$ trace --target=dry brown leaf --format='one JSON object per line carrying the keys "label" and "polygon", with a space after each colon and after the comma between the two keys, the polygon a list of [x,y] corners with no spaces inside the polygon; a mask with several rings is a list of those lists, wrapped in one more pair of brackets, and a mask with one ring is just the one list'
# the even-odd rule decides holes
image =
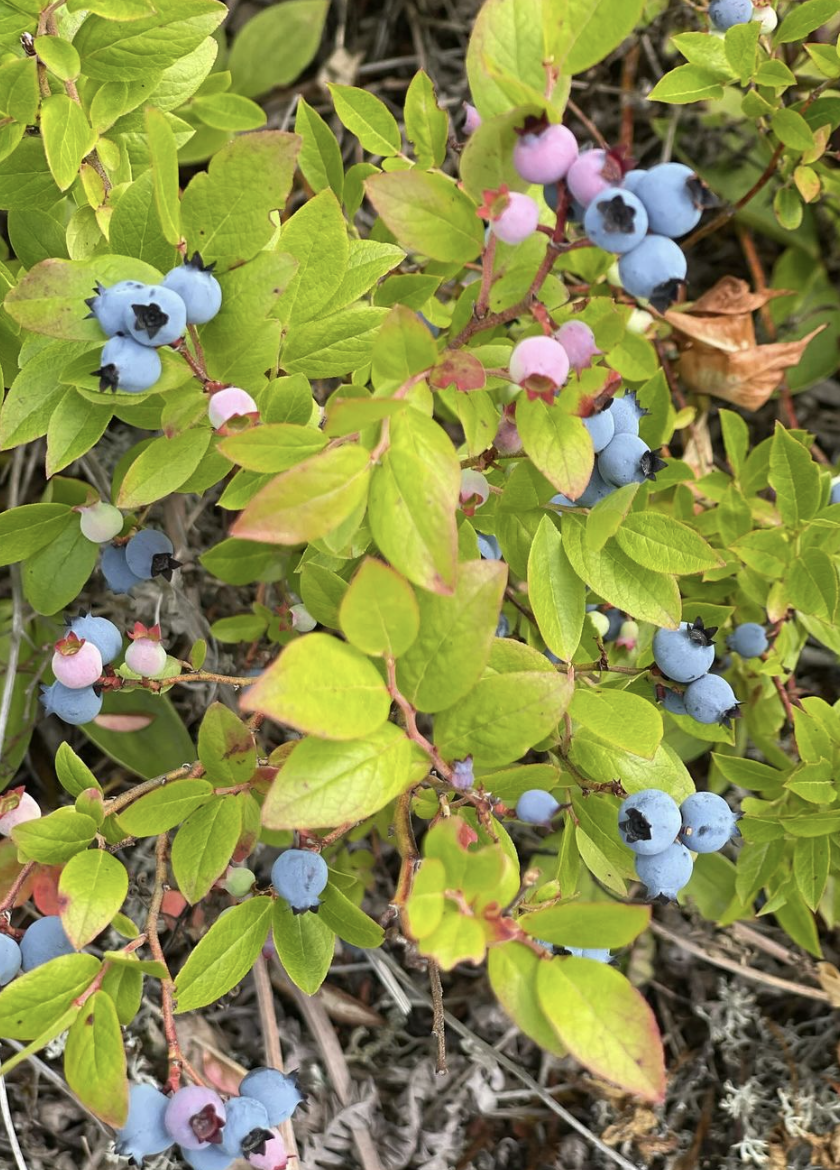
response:
{"label": "dry brown leaf", "polygon": [[711,314],[727,314],[740,315],[758,310],[771,300],[781,296],[794,295],[788,290],[765,289],[753,292],[745,281],[731,276],[725,276],[688,308],[690,313]]}
{"label": "dry brown leaf", "polygon": [[822,989],[828,994],[832,1008],[840,1008],[840,970],[830,962],[825,961],[817,963],[817,976]]}

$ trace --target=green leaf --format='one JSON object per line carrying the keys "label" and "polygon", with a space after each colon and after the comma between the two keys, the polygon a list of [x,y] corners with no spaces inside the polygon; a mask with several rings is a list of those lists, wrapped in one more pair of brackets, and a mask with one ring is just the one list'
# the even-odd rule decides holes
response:
{"label": "green leaf", "polygon": [[350,642],[364,653],[377,656],[385,655],[396,658],[405,653],[417,637],[420,623],[419,609],[415,594],[403,577],[378,560],[369,557],[362,564],[344,595],[339,616],[342,631]]}
{"label": "green leaf", "polygon": [[371,176],[365,182],[365,189],[374,207],[399,244],[432,259],[461,264],[476,259],[483,245],[484,229],[473,201],[445,176],[413,170]]}
{"label": "green leaf", "polygon": [[[158,4],[156,13],[137,18],[137,5],[131,5],[132,15],[118,20],[96,15],[88,16],[74,37],[74,44],[81,58],[85,75],[98,80],[127,82],[147,80],[150,74],[164,70],[194,50],[210,35],[227,14],[225,6],[215,0],[170,0],[165,4]],[[124,9],[127,0],[116,0],[114,10]],[[104,7],[101,0],[94,7]]]}
{"label": "green leaf", "polygon": [[62,807],[43,817],[16,825],[12,831],[12,837],[17,847],[20,860],[42,862],[53,865],[59,865],[69,861],[74,855],[87,848],[96,834],[97,826],[93,818],[78,813],[72,808]]}
{"label": "green leaf", "polygon": [[369,452],[360,446],[348,444],[327,450],[295,466],[266,485],[247,506],[232,528],[233,536],[274,544],[295,545],[318,539],[330,532],[351,516],[365,502],[370,478]]}
{"label": "green leaf", "polygon": [[649,1102],[659,1102],[664,1098],[665,1084],[664,1055],[657,1025],[652,1010],[645,999],[617,969],[582,958],[557,958],[539,965],[536,984],[540,1004],[558,1036],[573,1055],[595,1074]]}
{"label": "green leaf", "polygon": [[37,55],[50,72],[63,81],[70,81],[78,77],[81,69],[81,62],[77,51],[71,43],[58,36],[49,35],[35,37],[34,46]]}
{"label": "green leaf", "polygon": [[274,904],[272,919],[273,937],[277,954],[287,975],[306,995],[314,995],[328,973],[334,952],[335,935],[321,915],[312,913],[294,914],[284,899],[277,899]]}
{"label": "green leaf", "polygon": [[202,719],[198,739],[198,754],[208,779],[215,781],[218,785],[231,787],[247,782],[253,774],[257,765],[255,744],[252,732],[237,715],[222,703],[217,702],[212,704]]}
{"label": "green leaf", "polygon": [[585,613],[585,586],[572,569],[564,550],[559,532],[549,517],[544,515],[532,544],[528,561],[529,603],[536,618],[540,632],[548,648],[561,659],[570,661],[579,645]]}
{"label": "green leaf", "polygon": [[275,314],[287,324],[301,324],[323,315],[321,311],[339,289],[347,266],[349,251],[346,223],[336,196],[328,187],[301,206],[283,227],[280,239],[280,249],[297,260],[297,269],[276,308]]}
{"label": "green leaf", "polygon": [[507,578],[507,568],[499,562],[482,561],[462,563],[454,595],[446,596],[423,591],[418,596],[420,615],[420,634],[397,664],[397,683],[402,694],[419,710],[432,713],[444,710],[464,696],[474,687],[484,670],[489,658]]}
{"label": "green leaf", "polygon": [[128,875],[124,865],[105,850],[94,849],[75,854],[62,869],[58,887],[61,920],[66,934],[75,947],[80,950],[101,933],[120,909],[128,891]]}
{"label": "green leaf", "polygon": [[773,115],[771,121],[772,130],[783,144],[795,150],[804,152],[813,149],[815,145],[814,133],[800,113],[788,108],[783,108],[776,111]]}
{"label": "green leaf", "polygon": [[555,401],[551,406],[540,400],[529,401],[519,398],[516,420],[523,447],[537,468],[559,492],[575,500],[585,489],[591,476],[594,462],[592,443],[581,419],[565,413]]}
{"label": "green leaf", "polygon": [[678,67],[665,74],[657,83],[648,96],[648,101],[657,101],[670,104],[685,104],[712,99],[720,99],[723,95],[723,89],[717,74],[694,64],[687,64]]}
{"label": "green leaf", "polygon": [[838,600],[838,587],[837,574],[834,562],[825,552],[817,548],[806,548],[793,561],[787,574],[786,581],[791,605],[805,613],[814,615],[828,621],[834,621]]}
{"label": "green leaf", "polygon": [[[21,58],[7,61],[0,68],[0,111],[13,118],[23,126],[35,124],[39,101],[39,93],[36,61],[31,58]],[[36,38],[36,47],[39,41],[53,38]]]}
{"label": "green leaf", "polygon": [[327,83],[338,116],[345,127],[358,138],[364,149],[374,155],[388,157],[399,153],[402,146],[402,139],[397,122],[386,105],[372,93],[366,90],[350,86]]}
{"label": "green leaf", "polygon": [[233,585],[245,585],[257,580],[277,556],[274,550],[254,542],[230,538],[219,543],[198,558],[205,569],[219,579]]}
{"label": "green leaf", "polygon": [[652,759],[655,754],[663,735],[662,717],[655,705],[640,696],[624,691],[591,688],[576,688],[570,709],[571,718],[602,740],[632,754]]}
{"label": "green leaf", "polygon": [[79,1014],[80,1008],[72,1004],[63,1014],[51,1022],[49,1026],[45,1029],[29,1043],[0,1065],[0,1076],[4,1077],[18,1065],[43,1048],[67,1030]]}
{"label": "green leaf", "polygon": [[95,146],[97,138],[80,106],[64,94],[54,94],[42,102],[40,123],[42,136],[48,164],[56,183],[62,191],[70,187],[77,177],[82,160]]}
{"label": "green leaf", "polygon": [[239,838],[241,826],[241,811],[235,796],[223,796],[209,802],[192,813],[180,827],[173,841],[171,858],[173,871],[180,890],[190,904],[195,904],[207,895],[214,882],[222,875],[230,861]]}
{"label": "green leaf", "polygon": [[587,518],[585,536],[587,548],[593,553],[600,551],[610,537],[614,536],[629,513],[640,486],[634,482],[616,490],[600,501],[591,509]]}
{"label": "green leaf", "polygon": [[368,307],[355,307],[333,313],[326,317],[293,327],[287,335],[281,356],[283,368],[292,373],[304,373],[310,378],[326,378],[339,377],[363,367],[369,360],[380,327],[387,313],[384,309]]}
{"label": "green leaf", "polygon": [[840,0],[807,0],[788,13],[775,33],[773,40],[774,45],[788,43],[801,40],[813,31],[827,22],[840,11]]}
{"label": "green leaf", "polygon": [[97,559],[98,546],[87,540],[73,522],[65,528],[52,542],[25,560],[23,564],[23,583],[24,595],[29,603],[39,614],[51,615],[68,606],[79,594],[90,576]]}
{"label": "green leaf", "polygon": [[179,715],[167,697],[138,690],[131,692],[105,694],[102,714],[96,722],[85,725],[84,734],[113,760],[140,777],[149,778],[166,773],[195,758],[195,747]]}
{"label": "green leaf", "polygon": [[180,243],[180,209],[177,147],[173,131],[164,114],[159,109],[147,108],[145,118],[153,179],[155,204],[162,233],[171,246]]}
{"label": "green leaf", "polygon": [[743,24],[736,25],[727,30],[724,42],[726,59],[738,77],[742,85],[746,86],[753,75],[755,68],[758,42],[761,29],[758,21],[750,21]]}
{"label": "green leaf", "polygon": [[267,897],[254,897],[233,907],[218,919],[199,942],[178,974],[175,984],[176,1011],[180,1013],[203,1007],[215,1002],[234,988],[252,968],[261,951],[269,931],[273,900]]}
{"label": "green leaf", "polygon": [[413,409],[392,418],[390,422],[390,445],[374,471],[370,488],[369,522],[374,539],[381,552],[393,566],[413,583],[433,592],[450,593],[456,583],[457,561],[457,534],[456,511],[460,486],[460,466],[451,440],[435,421]]}
{"label": "green leaf", "polygon": [[174,781],[142,796],[119,813],[120,823],[128,834],[139,837],[156,835],[167,831],[184,821],[192,812],[212,798],[212,785],[203,779],[186,779]]}
{"label": "green leaf", "polygon": [[427,73],[421,69],[412,79],[406,94],[404,114],[407,137],[414,147],[418,163],[420,167],[441,166],[445,159],[447,146],[449,125],[448,115],[438,105],[433,84]]}
{"label": "green leaf", "polygon": [[317,53],[329,4],[328,0],[287,0],[282,4],[274,5],[258,13],[244,25],[234,40],[229,60],[235,90],[249,97],[257,97],[275,88],[286,87],[296,80],[312,61]]}
{"label": "green leaf", "polygon": [[693,528],[661,513],[648,511],[630,513],[619,527],[615,537],[617,545],[636,563],[646,568],[677,575],[693,574],[724,566],[725,561]]}
{"label": "green leaf", "polygon": [[54,475],[91,450],[105,432],[113,414],[111,404],[107,402],[100,404],[93,403],[72,390],[62,398],[50,418],[47,433],[47,452],[46,467],[48,476]]}
{"label": "green leaf", "polygon": [[354,946],[366,949],[374,949],[380,946],[384,940],[384,931],[380,925],[371,918],[346,897],[333,882],[329,882],[322,895],[318,916],[329,928],[343,940]]}
{"label": "green leaf", "polygon": [[795,882],[805,903],[811,910],[816,911],[825,889],[828,880],[830,857],[829,841],[827,835],[813,838],[800,838],[795,841],[793,852],[793,871]]}
{"label": "green leaf", "polygon": [[0,566],[11,564],[24,560],[55,540],[58,535],[75,520],[68,505],[56,503],[38,503],[25,505],[5,511],[0,517]]}
{"label": "green leaf", "polygon": [[725,80],[732,79],[733,70],[729,62],[724,40],[710,35],[705,32],[688,32],[675,35],[671,38],[672,42],[689,63],[699,66]]}
{"label": "green leaf", "polygon": [[388,722],[364,738],[336,743],[308,737],[295,745],[265,798],[263,806],[263,822],[267,828],[276,829],[334,825],[364,818],[378,811],[412,784],[422,779],[428,769],[428,760],[416,758],[411,742],[400,729]]}
{"label": "green leaf", "polygon": [[343,196],[344,182],[344,170],[340,148],[334,133],[317,111],[306,102],[302,94],[298,99],[295,117],[295,131],[301,138],[302,144],[298,162],[301,171],[312,189],[316,194],[329,186],[340,200]]}
{"label": "green leaf", "polygon": [[0,161],[0,207],[7,209],[52,206],[59,197],[55,182],[49,168],[41,138],[32,137],[23,139],[14,151]]}
{"label": "green leaf", "polygon": [[300,141],[296,135],[280,131],[264,130],[256,133],[237,136],[213,156],[208,171],[196,174],[189,183],[181,202],[181,226],[188,245],[188,252],[199,251],[205,263],[218,262],[220,269],[225,270],[251,259],[267,245],[276,231],[269,213],[283,208],[292,182]]}
{"label": "green leaf", "polygon": [[318,623],[336,630],[340,629],[339,608],[344,595],[348,587],[348,583],[334,572],[315,563],[307,563],[301,573],[301,596],[304,604]]}
{"label": "green leaf", "polygon": [[58,747],[55,758],[55,769],[57,778],[64,789],[74,798],[78,796],[87,789],[92,788],[102,791],[100,783],[85,763],[75,752],[66,741]]}
{"label": "green leaf", "polygon": [[673,577],[658,573],[635,564],[617,545],[614,540],[608,540],[601,552],[593,554],[587,547],[584,521],[572,513],[563,516],[563,544],[572,567],[582,581],[586,582],[594,592],[616,607],[633,614],[637,620],[649,621],[658,626],[675,629],[681,619],[682,607],[679,590]]}
{"label": "green leaf", "polygon": [[197,97],[191,104],[190,110],[206,125],[218,130],[227,131],[231,133],[257,129],[266,123],[266,114],[259,105],[248,98],[232,93],[216,93]]}
{"label": "green leaf", "polygon": [[327,445],[328,439],[322,432],[314,428],[287,423],[261,425],[226,437],[219,444],[219,450],[239,466],[252,471],[274,473],[285,471],[318,453]]}
{"label": "green leaf", "polygon": [[[332,313],[357,301],[374,286],[380,278],[397,267],[405,258],[405,251],[395,245],[374,240],[350,240],[347,266],[339,286],[324,309],[324,313]],[[381,337],[381,330],[376,341],[378,346]]]}
{"label": "green leaf", "polygon": [[816,515],[820,504],[820,473],[808,450],[791,435],[781,424],[777,423],[771,447],[769,481],[776,494],[776,505],[786,525],[794,528]]}
{"label": "green leaf", "polygon": [[548,1018],[539,1005],[536,986],[537,974],[544,960],[528,947],[516,942],[510,942],[503,945],[492,947],[488,953],[488,974],[493,991],[507,1014],[521,1031],[548,1052],[561,1057],[567,1055],[567,1050],[555,1033]]}
{"label": "green leaf", "polygon": [[[111,964],[105,974],[102,981],[101,990],[113,1001],[119,1023],[127,1027],[135,1018],[140,1009],[143,992],[143,973],[140,961],[136,959],[133,963]],[[156,977],[166,977],[165,973],[161,971]],[[159,964],[153,965],[160,968]]]}
{"label": "green leaf", "polygon": [[475,763],[482,766],[500,766],[518,759],[553,731],[561,719],[574,693],[573,681],[561,673],[517,671],[503,674],[487,673],[465,697],[438,715],[435,721],[435,744],[444,759],[451,760],[472,756]]}
{"label": "green leaf", "polygon": [[532,937],[545,940],[564,947],[617,949],[630,944],[647,928],[651,919],[652,907],[623,905],[606,902],[587,903],[574,902],[552,905],[527,913],[519,919],[520,926]]}
{"label": "green leaf", "polygon": [[121,484],[116,502],[119,508],[134,509],[169,495],[180,487],[200,465],[208,449],[211,438],[210,428],[187,430],[170,438],[163,436],[155,439],[141,451],[129,468]]}
{"label": "green leaf", "polygon": [[0,992],[0,1033],[5,1039],[29,1040],[41,1034],[64,1015],[75,999],[87,989],[100,970],[100,960],[90,954],[71,954],[57,957],[27,973],[20,975]]}
{"label": "green leaf", "polygon": [[350,740],[373,733],[387,720],[390,707],[390,697],[379,673],[370,661],[352,647],[327,634],[313,633],[289,643],[282,653],[242,696],[242,706],[308,733],[332,740]]}

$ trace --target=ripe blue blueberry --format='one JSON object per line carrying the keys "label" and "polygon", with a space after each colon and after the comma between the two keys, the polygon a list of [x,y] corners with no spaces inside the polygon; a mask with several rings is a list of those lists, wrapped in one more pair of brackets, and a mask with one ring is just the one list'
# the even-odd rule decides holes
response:
{"label": "ripe blue blueberry", "polygon": [[836,504],[840,503],[840,479],[838,481],[832,484],[829,502],[831,504]]}
{"label": "ripe blue blueberry", "polygon": [[239,1085],[240,1095],[257,1099],[265,1108],[268,1114],[270,1127],[277,1126],[292,1117],[299,1104],[307,1100],[306,1094],[301,1090],[297,1073],[284,1074],[275,1069],[264,1067],[260,1067],[249,1072]]}
{"label": "ripe blue blueberry", "polygon": [[222,303],[222,289],[212,272],[214,264],[204,265],[198,251],[182,265],[173,269],[163,278],[162,285],[180,296],[186,308],[186,320],[188,324],[198,325],[208,322],[218,313]]}
{"label": "ripe blue blueberry", "polygon": [[102,550],[100,566],[107,586],[112,592],[120,594],[129,594],[133,588],[141,583],[141,578],[135,575],[129,568],[127,563],[125,546],[119,545],[107,545]]}
{"label": "ripe blue blueberry", "polygon": [[636,194],[646,208],[651,232],[674,239],[685,235],[697,226],[705,208],[713,205],[714,200],[706,186],[692,169],[680,163],[669,162],[654,166],[636,188]]}
{"label": "ripe blue blueberry", "polygon": [[173,570],[181,566],[173,557],[174,546],[166,534],[154,529],[144,529],[134,535],[125,546],[126,561],[129,569],[136,577],[148,580],[155,576],[162,576],[171,582]]}
{"label": "ripe blue blueberry", "polygon": [[658,629],[653,638],[653,656],[657,666],[668,678],[681,683],[690,683],[698,679],[709,671],[715,659],[715,652],[713,639],[718,627],[706,628],[701,618],[697,618],[694,623],[682,622],[677,630]]}
{"label": "ripe blue blueberry", "polygon": [[136,298],[146,286],[142,282],[125,280],[118,282],[112,286],[106,287],[99,283],[95,285],[94,296],[85,301],[91,311],[88,316],[96,319],[105,334],[110,337],[123,329],[125,310],[132,298]]}
{"label": "ripe blue blueberry", "polygon": [[548,824],[560,809],[560,805],[549,792],[537,788],[524,792],[519,798],[516,805],[516,816],[524,822],[541,825]]}
{"label": "ripe blue blueberry", "polygon": [[625,174],[622,185],[624,189],[638,195],[638,186],[648,173],[647,169],[639,168],[635,168]]}
{"label": "ripe blue blueberry", "polygon": [[3,933],[0,937],[0,986],[6,985],[16,976],[22,965],[22,956],[20,947],[16,940]]}
{"label": "ripe blue blueberry", "polygon": [[583,419],[584,425],[592,440],[595,453],[601,452],[611,441],[615,433],[615,426],[612,416],[612,411],[611,407]]}
{"label": "ripe blue blueberry", "polygon": [[591,242],[606,251],[619,254],[628,252],[634,248],[645,238],[648,228],[648,214],[641,200],[631,191],[616,187],[611,187],[597,195],[587,208],[584,218],[584,228]]}
{"label": "ripe blue blueberry", "polygon": [[272,866],[271,875],[271,882],[278,894],[286,900],[294,913],[302,913],[308,910],[317,911],[320,901],[319,896],[327,885],[329,875],[326,863],[321,855],[308,850],[290,849],[280,854]]}
{"label": "ripe blue blueberry", "polygon": [[682,825],[678,806],[669,794],[657,789],[646,789],[629,796],[620,805],[618,813],[618,829],[623,842],[638,855],[648,856],[660,853],[675,841]]}
{"label": "ripe blue blueberry", "polygon": [[500,614],[496,629],[495,636],[500,638],[504,638],[508,636],[510,632],[510,623],[506,615],[503,613]]}
{"label": "ripe blue blueberry", "polygon": [[639,406],[634,392],[627,392],[621,397],[613,397],[611,410],[616,434],[624,433],[638,435],[640,419],[650,412]]}
{"label": "ripe blue blueberry", "polygon": [[107,664],[113,661],[120,653],[122,649],[122,634],[115,624],[105,618],[88,614],[79,616],[67,623],[67,632],[76,634],[78,638],[83,639],[93,644],[99,651],[103,664]]}
{"label": "ripe blue blueberry", "polygon": [[727,644],[729,648],[743,657],[748,658],[757,657],[761,655],[768,649],[769,643],[765,630],[759,623],[748,622],[738,625],[733,633],[727,637]]}
{"label": "ripe blue blueberry", "polygon": [[691,850],[697,853],[712,853],[722,848],[736,832],[736,817],[725,800],[717,794],[706,791],[693,793],[680,806],[682,829],[679,836],[680,841]]}
{"label": "ripe blue blueberry", "polygon": [[577,507],[579,502],[580,501],[574,501],[570,499],[565,495],[561,493],[558,493],[550,499],[550,504],[557,505],[564,507]]}
{"label": "ripe blue blueberry", "polygon": [[683,696],[675,690],[666,689],[662,701],[662,705],[666,711],[674,715],[686,715],[687,713]]}
{"label": "ripe blue blueberry", "polygon": [[476,532],[479,551],[483,559],[494,560],[503,560],[502,551],[496,536]]}
{"label": "ripe blue blueberry", "polygon": [[624,616],[621,611],[615,608],[610,608],[605,615],[608,619],[609,625],[606,632],[603,636],[603,642],[608,643],[616,640],[624,622]]}
{"label": "ripe blue blueberry", "polygon": [[732,719],[738,716],[738,701],[729,683],[719,675],[707,674],[688,686],[685,692],[684,699],[687,712],[691,717],[703,724],[719,724],[730,728]]}
{"label": "ripe blue blueberry", "polygon": [[750,22],[753,17],[753,7],[752,0],[711,0],[709,7],[709,16],[712,23],[717,30],[724,32],[735,25]]}
{"label": "ripe blue blueberry", "polygon": [[648,898],[669,901],[675,900],[679,892],[690,880],[693,869],[693,860],[688,850],[679,842],[675,842],[663,851],[655,855],[638,856],[635,862],[636,873],[647,889]]}
{"label": "ripe blue blueberry", "polygon": [[209,1145],[220,1146],[226,1117],[225,1106],[220,1096],[210,1089],[195,1085],[180,1088],[168,1102],[164,1117],[165,1128],[183,1150],[197,1151]]}
{"label": "ripe blue blueberry", "polygon": [[159,380],[162,368],[160,357],[155,351],[145,348],[130,337],[118,332],[105,344],[101,356],[101,366],[92,373],[99,378],[99,390],[104,391],[138,393],[148,390]]}
{"label": "ripe blue blueberry", "polygon": [[221,1150],[233,1157],[243,1157],[253,1153],[261,1153],[272,1136],[269,1128],[268,1113],[264,1105],[255,1098],[247,1096],[230,1097],[226,1104],[226,1120],[222,1135]]}
{"label": "ripe blue blueberry", "polygon": [[171,344],[183,336],[187,322],[187,310],[184,302],[177,292],[162,285],[151,285],[144,288],[135,298],[131,299],[125,311],[123,329],[143,347],[158,347]]}
{"label": "ripe blue blueberry", "polygon": [[170,1100],[151,1084],[141,1083],[130,1086],[129,1095],[129,1110],[125,1125],[117,1132],[115,1152],[130,1159],[138,1166],[142,1166],[145,1157],[164,1152],[173,1144],[173,1139],[164,1126],[164,1116]]}
{"label": "ripe blue blueberry", "polygon": [[589,482],[581,495],[576,502],[578,506],[593,507],[601,500],[615,491],[615,486],[605,481],[599,473],[597,458]]}
{"label": "ripe blue blueberry", "polygon": [[451,781],[453,786],[461,791],[466,791],[472,788],[475,783],[473,760],[472,756],[468,756],[463,759],[454,761],[452,768],[452,774]]}
{"label": "ripe blue blueberry", "polygon": [[42,685],[40,701],[48,714],[55,714],[65,722],[72,725],[82,725],[92,721],[100,713],[103,701],[101,695],[97,694],[92,686],[74,689],[69,688],[58,682],[48,685]]}
{"label": "ripe blue blueberry", "polygon": [[647,480],[655,481],[657,473],[667,466],[666,462],[659,457],[658,451],[652,451],[640,437],[625,432],[616,435],[600,454],[597,461],[598,472],[605,483],[618,487],[624,486],[634,482],[641,483]]}
{"label": "ripe blue blueberry", "polygon": [[26,930],[20,945],[22,970],[27,973],[59,956],[75,953],[75,948],[67,937],[59,916],[46,916],[32,923]]}
{"label": "ripe blue blueberry", "polygon": [[565,946],[563,949],[570,955],[576,957],[590,959],[601,963],[608,964],[612,961],[612,957],[609,949],[599,948],[580,948]]}
{"label": "ripe blue blueberry", "polygon": [[622,286],[631,296],[648,300],[658,311],[664,312],[676,298],[687,274],[687,260],[679,245],[665,235],[649,234],[632,251],[622,254],[619,260],[619,277]]}

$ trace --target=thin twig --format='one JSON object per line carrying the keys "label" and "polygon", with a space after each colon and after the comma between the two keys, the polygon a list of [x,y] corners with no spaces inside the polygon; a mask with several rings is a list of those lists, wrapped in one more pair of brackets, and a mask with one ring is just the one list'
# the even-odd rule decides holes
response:
{"label": "thin twig", "polygon": [[428,970],[433,1008],[433,1020],[432,1033],[437,1039],[437,1052],[436,1071],[438,1075],[445,1075],[448,1071],[446,1057],[445,1013],[440,968],[437,962],[431,959],[428,963]]}
{"label": "thin twig", "polygon": [[9,1106],[4,1076],[0,1078],[0,1112],[7,1134],[13,1157],[18,1170],[27,1170],[27,1168],[14,1126]]}
{"label": "thin twig", "polygon": [[[24,630],[22,600],[18,565],[11,565],[10,574],[12,601],[12,618],[8,644],[8,652],[2,696],[0,700],[0,760],[2,760],[5,737],[11,710],[12,701],[19,660],[20,649]],[[25,449],[21,446],[16,449],[13,456],[8,496],[8,507],[10,511],[18,506],[21,474]]]}
{"label": "thin twig", "polygon": [[[266,957],[261,953],[252,970],[259,1010],[265,1060],[268,1067],[284,1072],[284,1065],[274,1002],[274,996]],[[279,1127],[289,1158],[299,1159],[298,1149],[291,1119],[287,1119]]]}

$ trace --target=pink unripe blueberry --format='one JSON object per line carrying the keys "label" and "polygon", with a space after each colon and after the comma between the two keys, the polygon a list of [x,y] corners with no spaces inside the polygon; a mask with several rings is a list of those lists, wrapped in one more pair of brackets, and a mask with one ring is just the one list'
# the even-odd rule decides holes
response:
{"label": "pink unripe blueberry", "polygon": [[574,199],[584,208],[588,207],[594,198],[609,187],[621,185],[623,177],[623,169],[617,158],[603,149],[591,149],[580,154],[570,167],[565,180]]}
{"label": "pink unripe blueberry", "polygon": [[563,347],[568,357],[571,368],[578,372],[591,366],[593,357],[601,353],[595,341],[594,335],[590,327],[582,321],[567,321],[554,334],[555,338]]}
{"label": "pink unripe blueberry", "polygon": [[464,116],[464,121],[462,130],[463,134],[468,136],[475,132],[482,123],[482,119],[475,106],[467,101],[463,102]]}
{"label": "pink unripe blueberry", "polygon": [[56,680],[71,689],[80,689],[91,685],[102,675],[103,665],[100,652],[93,643],[79,638],[72,632],[56,643],[51,665]]}
{"label": "pink unripe blueberry", "polygon": [[515,454],[522,449],[521,439],[515,421],[515,416],[506,412],[502,417],[492,444],[500,454]]}
{"label": "pink unripe blueberry", "polygon": [[246,1160],[256,1170],[284,1170],[287,1164],[288,1156],[283,1139],[279,1133],[273,1133],[271,1138],[266,1142],[262,1153],[250,1153]]}
{"label": "pink unripe blueberry", "polygon": [[317,624],[316,620],[309,612],[305,605],[301,604],[291,605],[289,610],[293,628],[302,634],[310,632],[314,629]]}
{"label": "pink unripe blueberry", "polygon": [[477,508],[482,506],[489,499],[490,488],[486,478],[479,472],[471,468],[465,468],[461,474],[461,486],[459,496],[462,509],[465,515],[473,516]]}
{"label": "pink unripe blueberry", "polygon": [[253,398],[244,390],[238,387],[229,387],[216,392],[211,396],[208,406],[208,413],[211,423],[216,430],[223,427],[233,419],[256,421],[259,416],[257,405]]}
{"label": "pink unripe blueberry", "polygon": [[537,336],[524,339],[517,344],[511,354],[509,368],[511,380],[525,389],[529,399],[540,397],[550,404],[568,378],[570,365],[566,352],[562,345],[552,337]]}
{"label": "pink unripe blueberry", "polygon": [[565,177],[578,156],[578,144],[570,129],[560,124],[550,124],[540,121],[532,131],[527,125],[520,133],[513,153],[514,166],[521,177],[531,183],[547,184],[557,182]]}
{"label": "pink unripe blueberry", "polygon": [[484,190],[484,204],[477,210],[477,214],[489,220],[490,231],[505,243],[513,245],[518,244],[535,232],[539,221],[539,209],[535,201],[528,196],[517,192],[510,192],[507,186],[503,184],[496,190]]}
{"label": "pink unripe blueberry", "polygon": [[0,834],[6,837],[10,836],[14,827],[25,822],[40,818],[42,814],[38,803],[27,792],[22,792],[17,806],[0,816]]}
{"label": "pink unripe blueberry", "polygon": [[79,508],[81,533],[90,541],[96,543],[105,543],[111,540],[121,532],[123,525],[123,515],[114,505],[101,501],[89,507]]}
{"label": "pink unripe blueberry", "polygon": [[176,1142],[186,1150],[199,1150],[210,1144],[219,1145],[222,1139],[222,1131],[226,1118],[225,1106],[219,1095],[212,1090],[200,1086],[192,1085],[179,1089],[170,1100],[164,1116],[164,1126]]}
{"label": "pink unripe blueberry", "polygon": [[630,619],[623,622],[619,630],[618,636],[615,643],[617,647],[626,649],[632,651],[636,646],[639,634],[639,626],[634,620]]}
{"label": "pink unripe blueberry", "polygon": [[147,639],[138,639],[132,643],[126,652],[125,659],[126,665],[134,672],[146,678],[155,678],[162,673],[166,666],[167,656],[165,648],[158,642]]}

